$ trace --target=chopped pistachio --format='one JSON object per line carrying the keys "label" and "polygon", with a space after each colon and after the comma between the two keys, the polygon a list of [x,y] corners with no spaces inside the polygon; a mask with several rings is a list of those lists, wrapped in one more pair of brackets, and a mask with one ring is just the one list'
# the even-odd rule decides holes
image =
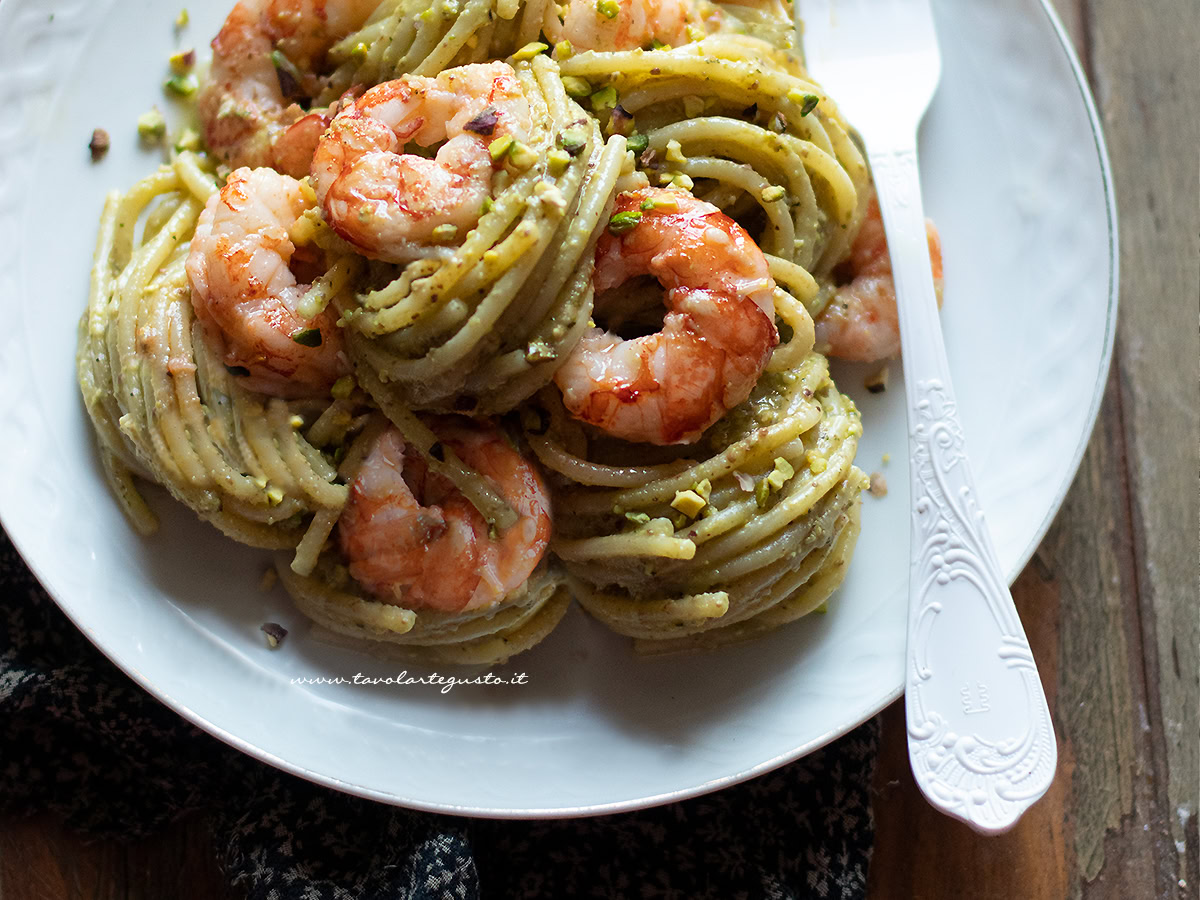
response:
{"label": "chopped pistachio", "polygon": [[110,148],[111,142],[109,134],[103,129],[98,128],[93,131],[91,139],[88,145],[92,161],[96,162],[103,158]]}
{"label": "chopped pistachio", "polygon": [[693,25],[688,25],[686,28],[686,34],[690,42],[698,42],[703,40],[706,36],[704,29]]}
{"label": "chopped pistachio", "polygon": [[620,9],[619,3],[615,0],[597,0],[596,5],[597,14],[609,19],[614,19],[619,15]]}
{"label": "chopped pistachio", "polygon": [[527,362],[533,363],[537,363],[549,361],[556,359],[558,355],[554,348],[544,340],[539,339],[529,343],[525,356]]}
{"label": "chopped pistachio", "polygon": [[264,490],[267,488],[268,482],[267,478],[262,475],[258,475],[260,476],[255,476],[252,480],[259,488]]}
{"label": "chopped pistachio", "polygon": [[[694,184],[693,180],[687,175],[682,173],[666,173],[667,176],[664,182],[668,186],[684,190],[689,191],[693,188]],[[664,180],[660,176],[660,181]]]}
{"label": "chopped pistachio", "polygon": [[651,523],[651,518],[649,514],[637,511],[630,512],[625,512],[624,517],[629,521],[639,525],[645,525]]}
{"label": "chopped pistachio", "polygon": [[312,347],[317,347],[321,345],[322,341],[322,336],[320,330],[316,328],[299,329],[291,334],[291,338],[294,342],[303,346]]}
{"label": "chopped pistachio", "polygon": [[565,60],[571,57],[574,52],[573,46],[569,40],[562,40],[557,43],[554,48],[554,57],[558,60]]}
{"label": "chopped pistachio", "polygon": [[573,157],[579,155],[586,146],[588,136],[582,125],[573,125],[559,135],[558,142],[563,149]]}
{"label": "chopped pistachio", "polygon": [[648,147],[649,143],[646,135],[635,132],[627,138],[627,149],[637,154],[643,153]]}
{"label": "chopped pistachio", "polygon": [[553,149],[547,152],[548,171],[554,176],[558,176],[564,173],[570,165],[571,157],[569,153],[559,149]]}
{"label": "chopped pistachio", "polygon": [[187,8],[182,8],[178,14],[174,24],[178,28],[184,28],[189,24],[190,18]]}
{"label": "chopped pistachio", "polygon": [[677,491],[671,503],[671,507],[690,517],[695,518],[706,505],[706,500],[692,489],[683,491]]}
{"label": "chopped pistachio", "polygon": [[268,622],[261,625],[261,630],[265,635],[269,646],[273,649],[277,648],[288,634],[287,630],[277,623],[272,622]]}
{"label": "chopped pistachio", "polygon": [[537,153],[527,145],[520,141],[514,140],[509,150],[509,158],[513,166],[517,169],[522,171],[530,168],[537,162],[538,158]]}
{"label": "chopped pistachio", "polygon": [[528,43],[515,52],[512,56],[513,60],[518,62],[532,59],[550,48],[546,43],[536,41]]}
{"label": "chopped pistachio", "polygon": [[609,110],[616,106],[619,100],[618,94],[615,88],[611,85],[607,85],[591,94],[590,99],[590,103],[594,111],[599,113],[605,110]]}
{"label": "chopped pistachio", "polygon": [[181,75],[186,74],[191,71],[195,63],[196,57],[195,49],[189,49],[185,51],[179,51],[173,54],[169,58],[169,64],[172,71],[177,74]]}
{"label": "chopped pistachio", "polygon": [[692,486],[692,490],[700,496],[707,502],[711,496],[711,480],[706,478]]}
{"label": "chopped pistachio", "polygon": [[633,132],[634,121],[633,116],[618,103],[613,108],[607,126],[607,133],[611,135],[614,134],[627,135]]}
{"label": "chopped pistachio", "polygon": [[500,162],[508,153],[515,142],[514,138],[510,135],[506,134],[492,141],[489,145],[489,154],[493,162]]}
{"label": "chopped pistachio", "polygon": [[678,208],[678,201],[676,197],[670,196],[657,196],[644,200],[640,205],[640,209],[644,211],[663,210],[674,210]]}
{"label": "chopped pistachio", "polygon": [[490,105],[481,112],[463,125],[464,129],[480,135],[490,137],[494,132],[499,117],[495,107]]}
{"label": "chopped pistachio", "polygon": [[817,107],[820,98],[815,95],[809,94],[804,96],[801,108],[801,117],[807,116],[810,113]]}
{"label": "chopped pistachio", "polygon": [[275,68],[280,89],[284,97],[290,100],[299,99],[304,95],[300,86],[303,78],[302,74],[296,65],[280,50],[275,50],[269,55]]}
{"label": "chopped pistachio", "polygon": [[138,117],[137,122],[138,135],[147,142],[152,142],[160,139],[166,134],[166,122],[160,111],[156,107]]}
{"label": "chopped pistachio", "polygon": [[682,513],[677,513],[670,519],[675,529],[681,529],[687,526],[691,520],[689,517]]}
{"label": "chopped pistachio", "polygon": [[671,45],[662,41],[657,38],[652,38],[651,40],[650,49],[658,51],[659,50],[664,50],[671,49]]}
{"label": "chopped pistachio", "polygon": [[872,496],[879,497],[883,497],[887,495],[888,491],[888,486],[885,476],[879,472],[872,472],[870,478],[868,491]]}
{"label": "chopped pistachio", "polygon": [[457,238],[458,228],[456,225],[446,223],[433,227],[431,234],[432,240],[436,243],[448,243],[452,242]]}
{"label": "chopped pistachio", "polygon": [[195,152],[199,152],[203,146],[202,140],[200,135],[196,130],[189,127],[185,127],[176,138],[174,142],[174,147],[177,152],[182,152],[186,151]]}
{"label": "chopped pistachio", "polygon": [[350,60],[360,64],[365,61],[369,53],[369,48],[367,44],[363,42],[358,42],[350,52]]}
{"label": "chopped pistachio", "polygon": [[266,489],[266,495],[270,505],[278,505],[284,500],[284,493],[278,486],[271,486]]}
{"label": "chopped pistachio", "polygon": [[784,199],[786,195],[786,191],[784,187],[775,185],[763,189],[760,196],[763,202],[769,203],[778,201]]}
{"label": "chopped pistachio", "polygon": [[885,365],[880,369],[867,377],[864,381],[864,386],[870,393],[881,393],[886,391],[890,373],[889,367]]}
{"label": "chopped pistachio", "polygon": [[188,74],[186,75],[173,75],[164,82],[164,88],[170,93],[178,97],[189,97],[195,93],[198,89],[199,83],[195,74]]}
{"label": "chopped pistachio", "polygon": [[693,95],[683,97],[683,103],[685,114],[688,118],[694,118],[701,115],[704,111],[704,102],[703,98]]}
{"label": "chopped pistachio", "polygon": [[564,76],[562,80],[563,87],[568,96],[578,99],[590,96],[592,92],[592,85],[586,79],[575,76]]}
{"label": "chopped pistachio", "polygon": [[780,490],[786,482],[794,476],[795,471],[791,464],[783,457],[776,457],[774,461],[774,468],[767,476],[765,480],[771,489],[776,490]]}
{"label": "chopped pistachio", "polygon": [[768,502],[770,487],[765,478],[758,481],[755,487],[754,494],[755,494],[756,504],[759,509],[766,509]]}
{"label": "chopped pistachio", "polygon": [[665,159],[669,162],[675,164],[682,164],[686,163],[687,159],[682,152],[681,145],[679,141],[673,139],[668,141],[666,148]]}
{"label": "chopped pistachio", "polygon": [[806,459],[810,471],[814,474],[820,474],[826,470],[828,465],[827,459],[815,451],[811,450],[806,453]]}
{"label": "chopped pistachio", "polygon": [[485,197],[481,206],[481,215],[484,215],[490,212],[494,208],[494,203],[491,197]]}
{"label": "chopped pistachio", "polygon": [[642,218],[642,212],[630,210],[618,213],[612,216],[609,223],[609,231],[614,234],[619,235],[630,231],[638,225]]}
{"label": "chopped pistachio", "polygon": [[567,200],[555,184],[547,179],[538,181],[534,187],[534,193],[544,204],[561,212],[567,208]]}
{"label": "chopped pistachio", "polygon": [[337,379],[332,386],[330,393],[336,399],[344,399],[348,398],[356,387],[356,381],[352,375],[344,375]]}

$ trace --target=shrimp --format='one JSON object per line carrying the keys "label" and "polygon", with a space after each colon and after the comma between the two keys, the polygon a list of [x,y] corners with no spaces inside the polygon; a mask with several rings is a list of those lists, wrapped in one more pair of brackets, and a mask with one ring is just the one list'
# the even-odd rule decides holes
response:
{"label": "shrimp", "polygon": [[[304,111],[294,100],[317,94],[318,81],[316,74],[330,45],[362,25],[380,0],[241,0],[232,10],[212,43],[213,59],[208,81],[198,97],[198,111],[210,151],[232,166],[272,167],[298,178],[307,174],[317,138],[332,118],[327,110]],[[276,65],[276,50],[287,61],[287,72]],[[302,73],[298,82],[292,72]]]}
{"label": "shrimp", "polygon": [[223,188],[211,196],[198,222],[186,262],[195,313],[204,326],[220,335],[225,346],[224,363],[233,370],[246,370],[239,382],[248,389],[285,398],[312,396],[325,392],[336,379],[349,371],[335,312],[331,306],[311,320],[304,320],[295,310],[308,285],[300,284],[294,270],[319,261],[304,259],[289,237],[289,229],[311,204],[304,198],[299,181],[271,170],[242,168],[233,172]]}
{"label": "shrimp", "polygon": [[[851,247],[850,255],[837,271],[849,277],[848,282],[837,288],[829,303],[815,320],[816,347],[831,356],[857,362],[874,362],[897,356],[901,350],[898,315],[892,266],[878,202],[872,197],[865,220]],[[938,305],[942,303],[943,265],[939,234],[932,222],[927,220],[926,232]]]}
{"label": "shrimp", "polygon": [[422,457],[408,447],[397,429],[386,430],[369,453],[350,488],[349,498],[338,524],[338,538],[352,577],[378,597],[410,608],[460,612],[493,606],[523,585],[544,555],[551,531],[550,502],[546,488],[535,467],[518,452],[492,423],[443,417],[427,420],[440,440],[495,487],[519,515],[518,521],[497,536],[489,536],[489,527],[477,509],[445,477],[429,471]]}
{"label": "shrimp", "polygon": [[628,340],[594,327],[587,332],[555,376],[566,408],[574,416],[622,439],[662,445],[693,442],[727,410],[748,398],[779,339],[774,322],[774,285],[763,253],[743,229],[712,205],[679,191],[650,188],[618,196],[615,215],[637,223],[620,237],[606,231],[597,244],[594,283],[597,293],[616,287],[633,276],[652,274],[667,290],[663,299],[668,309],[660,332]]}
{"label": "shrimp", "polygon": [[547,23],[547,35],[554,41],[568,40],[575,49],[614,51],[653,47],[655,42],[678,47],[688,41],[688,26],[698,24],[698,17],[692,0],[591,0],[569,0],[561,21],[552,12]]}
{"label": "shrimp", "polygon": [[[488,144],[504,135],[523,140],[531,129],[530,108],[510,65],[497,62],[468,65],[444,71],[435,77],[409,76],[375,86],[339,113],[319,143],[312,167],[313,183],[330,226],[368,257],[400,263],[414,258],[414,246],[432,242],[435,228],[450,226],[455,235],[473,228],[490,193],[494,167]],[[444,141],[433,159],[402,152],[407,142],[428,147]]]}

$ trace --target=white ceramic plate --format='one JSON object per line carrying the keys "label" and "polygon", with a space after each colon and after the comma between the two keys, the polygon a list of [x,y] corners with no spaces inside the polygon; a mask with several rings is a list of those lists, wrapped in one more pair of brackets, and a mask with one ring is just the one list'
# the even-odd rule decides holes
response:
{"label": "white ceramic plate", "polygon": [[[268,557],[236,545],[160,494],[151,497],[163,520],[159,535],[142,541],[128,528],[103,482],[74,377],[75,326],[85,302],[96,221],[105,191],[129,186],[157,163],[136,145],[135,117],[162,99],[167,56],[176,46],[204,46],[218,28],[225,4],[193,5],[191,25],[177,38],[173,24],[180,0],[3,0],[0,11],[0,254],[0,429],[6,448],[0,475],[0,516],[21,553],[70,618],[131,677],[190,720],[250,754],[315,781],[380,800],[439,811],[498,816],[574,815],[631,809],[701,793],[759,774],[820,746],[872,715],[901,693],[908,535],[905,423],[900,384],[878,397],[861,391],[862,371],[841,369],[839,383],[861,403],[866,429],[858,464],[890,474],[891,494],[882,500],[866,497],[863,531],[851,573],[829,609],[754,643],[688,658],[635,660],[626,644],[574,610],[546,643],[495,673],[526,672],[526,685],[464,687],[294,685],[294,677],[395,676],[399,666],[317,642],[279,589],[264,595],[256,587]],[[927,208],[942,230],[946,262],[945,330],[966,433],[1001,561],[1014,577],[1037,545],[1072,479],[1096,413],[1110,354],[1115,313],[1115,214],[1105,153],[1094,110],[1060,26],[1039,0],[941,0],[935,10],[944,56],[944,76],[921,137]],[[91,164],[86,145],[95,126],[111,133],[113,148],[102,164]],[[286,624],[292,634],[278,651],[267,650],[258,626],[268,619]]]}

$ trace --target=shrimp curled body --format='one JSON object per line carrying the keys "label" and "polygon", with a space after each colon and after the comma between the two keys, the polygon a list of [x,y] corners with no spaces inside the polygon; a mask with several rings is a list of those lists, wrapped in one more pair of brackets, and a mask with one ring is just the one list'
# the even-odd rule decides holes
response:
{"label": "shrimp curled body", "polygon": [[305,319],[295,311],[308,286],[300,283],[292,268],[302,262],[288,230],[311,204],[305,200],[298,181],[270,169],[241,169],[232,172],[223,188],[211,196],[198,221],[186,263],[193,306],[199,321],[222,337],[225,347],[224,364],[241,374],[240,383],[251,390],[286,398],[319,395],[348,370],[341,331],[336,324],[336,314],[331,306],[312,319]]}
{"label": "shrimp curled body", "polygon": [[[329,122],[328,110],[305,111],[296,101],[317,94],[320,82],[315,72],[322,66],[327,51],[333,43],[361,26],[378,4],[379,0],[242,0],[234,6],[212,44],[213,60],[207,81],[196,102],[208,149],[231,166],[271,167],[296,177],[306,176],[317,139]],[[277,61],[287,60],[287,73],[277,67]],[[291,72],[300,72],[300,82],[296,82]]]}
{"label": "shrimp curled body", "polygon": [[641,274],[653,275],[667,289],[663,298],[668,309],[660,332],[626,340],[595,327],[589,331],[554,377],[570,414],[619,438],[662,445],[693,442],[726,411],[748,398],[779,340],[774,321],[773,283],[763,254],[744,229],[712,205],[681,192],[650,188],[619,195],[614,212],[630,217],[640,216],[635,226],[619,236],[606,231],[597,244],[594,283],[598,294]]}
{"label": "shrimp curled body", "polygon": [[[849,257],[834,273],[848,276],[848,282],[839,287],[815,322],[817,348],[836,358],[859,362],[875,362],[897,356],[901,350],[897,303],[892,265],[878,202],[872,197],[866,217],[852,245]],[[927,220],[926,232],[937,299],[940,307],[943,293],[943,262],[939,235],[932,222]]]}
{"label": "shrimp curled body", "polygon": [[429,471],[421,456],[407,446],[397,429],[386,430],[366,458],[350,490],[349,500],[339,520],[339,541],[353,577],[380,598],[411,608],[455,612],[476,610],[496,604],[523,585],[544,555],[550,535],[550,501],[538,472],[491,424],[442,418],[430,422],[440,440],[481,475],[491,481],[518,514],[518,521],[494,538],[479,511],[442,476]]}
{"label": "shrimp curled body", "polygon": [[[488,145],[504,135],[523,140],[531,128],[530,108],[511,67],[499,62],[468,65],[444,71],[435,77],[409,76],[373,87],[337,115],[318,145],[312,168],[313,183],[329,224],[345,239],[369,257],[395,262],[409,261],[416,247],[430,243],[438,226],[452,226],[458,235],[474,226],[490,193],[494,167]],[[403,152],[409,141],[425,148],[441,143],[434,159]]]}

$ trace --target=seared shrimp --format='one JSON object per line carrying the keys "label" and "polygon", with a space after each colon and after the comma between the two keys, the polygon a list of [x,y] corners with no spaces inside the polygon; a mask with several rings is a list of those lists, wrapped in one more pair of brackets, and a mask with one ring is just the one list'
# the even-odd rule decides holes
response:
{"label": "seared shrimp", "polygon": [[691,0],[590,0],[569,0],[561,21],[552,13],[547,24],[547,35],[554,41],[568,40],[575,49],[611,51],[653,47],[656,42],[672,46],[680,46],[688,41],[687,25],[699,22]]}
{"label": "seared shrimp", "polygon": [[593,327],[554,376],[571,415],[626,440],[664,445],[691,442],[728,410],[748,397],[779,340],[774,321],[773,283],[763,253],[743,229],[714,206],[682,192],[650,188],[617,197],[614,222],[637,223],[619,237],[607,230],[597,244],[594,283],[597,293],[613,288],[637,275],[651,274],[667,289],[663,299],[668,309],[660,332],[628,340]]}
{"label": "seared shrimp", "polygon": [[[511,67],[499,62],[468,65],[444,71],[435,77],[409,76],[375,86],[339,113],[319,143],[312,167],[313,182],[329,223],[342,237],[368,256],[397,263],[413,259],[414,247],[432,242],[436,228],[449,226],[457,236],[476,225],[485,200],[490,197],[493,166],[488,144],[504,135],[523,140],[531,128],[530,109]],[[427,148],[444,141],[433,159],[402,152],[409,141]]]}
{"label": "seared shrimp", "polygon": [[[831,356],[857,362],[873,362],[897,356],[901,348],[893,271],[878,202],[873,196],[865,219],[851,249],[849,257],[836,272],[846,276],[849,281],[837,289],[827,306],[815,320],[816,347]],[[926,231],[938,304],[942,305],[943,265],[939,235],[932,222],[927,220]]]}
{"label": "seared shrimp", "polygon": [[[213,59],[208,81],[198,98],[198,110],[209,149],[231,166],[272,166],[296,177],[306,176],[318,136],[329,123],[324,109],[307,113],[293,101],[296,94],[311,96],[316,93],[316,74],[328,49],[334,42],[362,25],[380,0],[242,0],[232,10],[212,43]],[[272,57],[277,50],[300,76],[314,84],[292,84],[294,76],[282,74]],[[281,78],[289,85],[286,93]]]}
{"label": "seared shrimp", "polygon": [[339,540],[353,577],[380,598],[411,608],[455,612],[485,608],[503,599],[526,582],[545,552],[551,528],[549,495],[537,471],[492,424],[444,417],[429,421],[440,441],[494,485],[519,515],[517,522],[494,537],[480,512],[445,478],[429,471],[421,456],[408,448],[396,429],[385,431],[366,458],[350,489],[348,502],[339,520]]}
{"label": "seared shrimp", "polygon": [[241,168],[232,173],[223,189],[211,196],[198,221],[186,265],[192,289],[192,303],[199,320],[222,337],[225,347],[225,362],[232,370],[246,370],[240,382],[248,389],[282,397],[312,396],[326,391],[337,378],[349,371],[342,338],[332,306],[310,321],[296,313],[296,305],[309,286],[299,283],[293,268],[304,262],[289,237],[289,229],[311,204],[303,197],[299,181],[271,170]]}

